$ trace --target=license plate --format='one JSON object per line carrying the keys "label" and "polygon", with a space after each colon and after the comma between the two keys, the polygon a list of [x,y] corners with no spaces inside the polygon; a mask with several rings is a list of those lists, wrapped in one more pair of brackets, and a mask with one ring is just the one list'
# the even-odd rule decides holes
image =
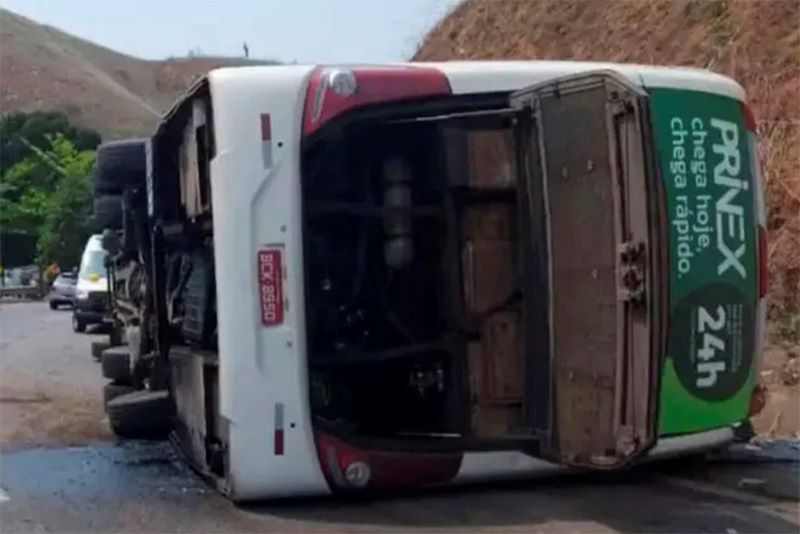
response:
{"label": "license plate", "polygon": [[258,251],[258,271],[261,321],[263,326],[275,326],[283,323],[284,311],[282,279],[282,250],[278,248],[268,248]]}

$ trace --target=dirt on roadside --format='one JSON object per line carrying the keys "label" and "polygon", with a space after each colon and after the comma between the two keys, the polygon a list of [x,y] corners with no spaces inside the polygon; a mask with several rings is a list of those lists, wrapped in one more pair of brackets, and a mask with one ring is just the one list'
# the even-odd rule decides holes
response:
{"label": "dirt on roadside", "polygon": [[760,382],[766,389],[765,405],[763,411],[752,419],[754,429],[758,434],[771,437],[789,437],[800,438],[800,347],[784,341],[770,343],[764,353],[764,361],[761,372]]}
{"label": "dirt on roadside", "polygon": [[109,438],[102,402],[103,380],[98,363],[91,357],[91,341],[101,339],[102,333],[94,330],[84,334],[75,334],[71,328],[68,310],[50,310],[46,302],[21,302],[10,304],[4,302],[0,307],[0,446],[3,450],[39,447],[78,445]]}
{"label": "dirt on roadside", "polygon": [[68,446],[79,445],[98,440],[108,440],[111,435],[105,422],[101,399],[94,396],[49,388],[16,388],[9,385],[17,382],[4,377],[0,388],[0,444],[5,450],[32,446]]}

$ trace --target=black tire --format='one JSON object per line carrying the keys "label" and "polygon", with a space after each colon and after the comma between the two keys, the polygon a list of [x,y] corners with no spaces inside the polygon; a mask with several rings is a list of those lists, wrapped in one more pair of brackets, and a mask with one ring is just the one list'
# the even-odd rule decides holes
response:
{"label": "black tire", "polygon": [[99,146],[96,153],[95,178],[95,194],[119,194],[126,188],[144,185],[146,172],[146,139],[135,139],[106,143]]}
{"label": "black tire", "polygon": [[58,303],[54,301],[50,301],[49,304],[50,309],[52,310],[56,310],[58,307]]}
{"label": "black tire", "polygon": [[121,328],[116,321],[112,325],[109,334],[109,346],[114,347],[118,346],[123,345],[123,334]]}
{"label": "black tire", "polygon": [[104,341],[93,341],[91,344],[91,352],[92,356],[95,360],[100,361],[101,359],[102,352],[111,347],[113,347],[111,343]]}
{"label": "black tire", "polygon": [[122,228],[122,197],[118,195],[103,195],[94,198],[94,204],[93,223],[96,232],[100,233],[107,228],[114,230],[118,230]]}
{"label": "black tire", "polygon": [[86,322],[77,315],[73,313],[72,318],[72,327],[73,331],[77,333],[81,333],[85,332],[86,328]]}
{"label": "black tire", "polygon": [[143,390],[119,396],[108,402],[106,408],[111,429],[116,435],[124,438],[143,439],[154,439],[165,438],[171,429],[173,420],[173,407],[172,402],[167,391],[147,391]]}
{"label": "black tire", "polygon": [[109,383],[104,386],[103,393],[103,397],[104,407],[106,407],[110,401],[120,396],[135,392],[135,387],[127,385],[113,383]]}
{"label": "black tire", "polygon": [[103,377],[121,384],[129,384],[131,379],[130,356],[128,348],[124,346],[107,348],[101,353],[101,359],[102,373]]}
{"label": "black tire", "polygon": [[745,419],[738,424],[734,428],[734,441],[741,443],[747,443],[751,440],[757,435],[753,427],[752,423],[750,419]]}
{"label": "black tire", "polygon": [[123,192],[122,199],[122,225],[121,248],[129,257],[135,257],[137,250],[137,244],[135,228],[134,211],[133,200],[134,192],[129,189]]}

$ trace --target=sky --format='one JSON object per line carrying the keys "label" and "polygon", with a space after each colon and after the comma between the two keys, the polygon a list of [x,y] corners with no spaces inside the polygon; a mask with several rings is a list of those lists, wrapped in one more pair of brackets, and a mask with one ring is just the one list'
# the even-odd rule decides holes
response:
{"label": "sky", "polygon": [[248,45],[251,58],[285,61],[332,63],[398,61],[410,58],[428,29],[459,2],[459,0],[0,0],[0,6],[39,22],[124,53],[147,59],[161,59],[172,56],[185,56],[193,49],[203,55],[242,56],[244,41]]}

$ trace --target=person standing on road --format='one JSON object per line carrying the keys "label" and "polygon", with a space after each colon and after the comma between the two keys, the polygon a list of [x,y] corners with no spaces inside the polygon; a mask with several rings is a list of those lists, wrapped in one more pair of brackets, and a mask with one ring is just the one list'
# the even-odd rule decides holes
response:
{"label": "person standing on road", "polygon": [[48,282],[51,282],[61,273],[59,265],[54,261],[45,271],[45,277]]}

